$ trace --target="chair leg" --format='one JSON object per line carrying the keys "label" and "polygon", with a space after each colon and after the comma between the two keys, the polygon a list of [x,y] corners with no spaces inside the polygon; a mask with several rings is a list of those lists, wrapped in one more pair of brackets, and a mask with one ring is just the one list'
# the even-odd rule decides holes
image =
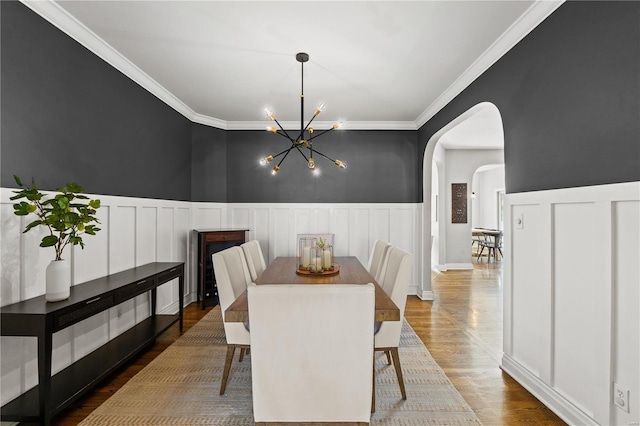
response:
{"label": "chair leg", "polygon": [[387,361],[388,365],[391,365],[392,363],[391,354],[389,350],[385,350],[386,358],[387,356]]}
{"label": "chair leg", "polygon": [[484,244],[483,246],[482,244],[480,252],[478,253],[477,260],[479,262],[481,261],[481,257],[483,252],[485,248]]}
{"label": "chair leg", "polygon": [[229,344],[227,348],[227,353],[224,366],[222,379],[220,391],[220,395],[223,395],[225,392],[231,365],[235,351],[237,345],[233,345]]}
{"label": "chair leg", "polygon": [[407,399],[406,394],[400,362],[399,355],[398,347],[391,348],[391,353],[393,358],[393,362],[395,367],[396,373],[400,388],[403,401]]}

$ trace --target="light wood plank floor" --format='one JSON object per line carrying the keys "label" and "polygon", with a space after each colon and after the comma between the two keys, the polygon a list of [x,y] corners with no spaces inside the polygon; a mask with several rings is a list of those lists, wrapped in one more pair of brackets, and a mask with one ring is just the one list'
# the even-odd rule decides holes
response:
{"label": "light wood plank floor", "polygon": [[437,274],[432,272],[432,287],[435,301],[424,302],[415,296],[409,296],[405,310],[406,318],[448,377],[472,408],[484,425],[512,425],[522,423],[529,423],[537,425],[564,425],[565,423],[508,375],[499,368],[502,352],[502,262],[487,264],[485,257],[480,264],[473,259],[475,270],[449,271]]}
{"label": "light wood plank floor", "polygon": [[[405,312],[406,318],[455,386],[485,425],[511,425],[521,423],[540,425],[564,425],[561,420],[515,381],[499,369],[502,344],[502,283],[501,262],[487,264],[485,259],[480,265],[474,262],[476,268],[472,271],[451,271],[434,275],[433,289],[435,301],[422,301],[413,295],[409,297]],[[76,425],[179,337],[177,324],[157,339],[155,343],[54,419],[54,423],[61,426]],[[202,310],[195,303],[185,308],[185,330],[192,326],[210,310]]]}

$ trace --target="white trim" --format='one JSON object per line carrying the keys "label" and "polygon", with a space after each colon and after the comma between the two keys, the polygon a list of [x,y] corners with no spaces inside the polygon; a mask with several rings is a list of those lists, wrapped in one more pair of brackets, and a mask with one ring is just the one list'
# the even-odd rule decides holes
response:
{"label": "white trim", "polygon": [[[418,130],[414,122],[406,121],[402,122],[370,121],[348,121],[339,129],[350,130]],[[270,120],[262,121],[232,121],[226,122],[225,130],[265,130],[266,126],[270,125]],[[280,123],[284,129],[291,130],[298,130],[300,127],[300,121],[285,121]],[[314,121],[314,128],[321,130],[331,128],[336,122],[323,122]],[[209,124],[206,122],[201,122],[201,124]]]}
{"label": "white trim", "polygon": [[599,425],[593,419],[578,409],[561,395],[539,379],[533,375],[526,369],[509,356],[507,354],[503,354],[502,360],[500,368],[508,374],[562,419],[569,424],[592,425]]}
{"label": "white trim", "polygon": [[[228,127],[229,123],[223,120],[211,117],[194,112],[192,117],[186,117],[191,119],[194,123],[202,124],[208,126],[225,130],[230,130]],[[264,130],[265,126],[263,123],[261,130]],[[267,121],[263,122],[266,123]]]}
{"label": "white trim", "polygon": [[431,290],[427,291],[422,291],[422,294],[416,293],[419,298],[423,301],[429,301],[434,300],[434,295],[432,291]]}
{"label": "white trim", "polygon": [[515,22],[476,60],[421,114],[415,121],[416,128],[420,128],[424,124],[450,102],[483,73],[543,21],[565,1],[563,0],[536,0],[519,19]]}
{"label": "white trim", "polygon": [[447,263],[444,267],[443,271],[452,270],[473,270],[474,268],[473,264],[471,263]]}
{"label": "white trim", "polygon": [[[197,123],[226,130],[262,130],[269,122],[258,122],[226,121],[198,113],[148,75],[54,1],[20,0],[25,5],[75,40],[191,121]],[[414,121],[388,122],[384,121],[378,122],[371,121],[349,122],[344,128],[355,130],[417,130],[424,124],[531,31],[565,1],[563,0],[538,0],[514,23],[468,68]],[[297,129],[299,122],[292,126],[282,123],[285,128]]]}

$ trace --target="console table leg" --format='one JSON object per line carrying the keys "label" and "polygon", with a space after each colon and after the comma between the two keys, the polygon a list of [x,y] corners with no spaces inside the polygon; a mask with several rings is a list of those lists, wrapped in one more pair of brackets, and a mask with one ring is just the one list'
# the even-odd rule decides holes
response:
{"label": "console table leg", "polygon": [[184,307],[183,309],[184,301],[184,274],[182,274],[179,278],[179,326],[181,334],[183,330],[183,313]]}
{"label": "console table leg", "polygon": [[154,316],[156,315],[157,295],[157,287],[154,287],[151,291],[151,315]]}
{"label": "console table leg", "polygon": [[51,317],[45,317],[44,329],[38,336],[38,374],[39,382],[38,386],[39,408],[39,415],[44,425],[51,425],[51,419],[52,408],[51,397],[51,375],[52,345],[53,323]]}

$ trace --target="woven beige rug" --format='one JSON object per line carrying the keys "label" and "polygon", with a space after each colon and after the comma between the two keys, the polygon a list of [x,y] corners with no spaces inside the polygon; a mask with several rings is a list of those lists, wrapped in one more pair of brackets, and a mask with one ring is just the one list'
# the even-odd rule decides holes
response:
{"label": "woven beige rug", "polygon": [[[236,351],[225,396],[218,395],[226,351],[226,346],[220,311],[217,306],[85,419],[80,425],[253,425],[251,383],[250,355],[239,364]],[[457,425],[480,424],[479,420],[439,367],[410,326],[405,321],[399,348],[408,400],[402,401],[393,366],[386,365],[386,357],[381,352],[376,359],[376,410],[371,419],[371,425]]]}

